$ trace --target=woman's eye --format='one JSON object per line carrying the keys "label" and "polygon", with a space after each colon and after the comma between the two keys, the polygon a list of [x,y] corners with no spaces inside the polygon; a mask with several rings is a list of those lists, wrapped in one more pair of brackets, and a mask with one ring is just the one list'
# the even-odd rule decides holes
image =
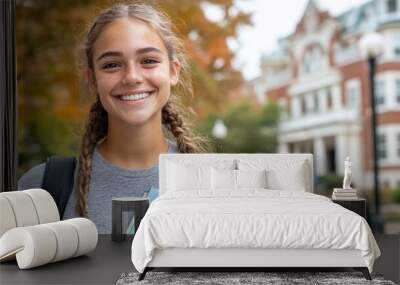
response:
{"label": "woman's eye", "polygon": [[158,61],[154,59],[149,58],[145,59],[141,62],[147,65],[155,64],[159,62],[160,61]]}
{"label": "woman's eye", "polygon": [[109,63],[104,65],[103,64],[103,69],[110,69],[118,67],[120,65],[117,63]]}

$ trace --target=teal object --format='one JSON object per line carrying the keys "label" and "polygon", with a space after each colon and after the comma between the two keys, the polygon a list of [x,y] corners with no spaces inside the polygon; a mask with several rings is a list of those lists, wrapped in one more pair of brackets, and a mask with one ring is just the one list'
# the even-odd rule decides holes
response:
{"label": "teal object", "polygon": [[[155,187],[151,187],[149,190],[144,193],[144,197],[148,198],[150,203],[156,199],[159,195],[159,189]],[[133,235],[135,232],[134,219],[134,215],[130,220],[129,226],[127,228],[127,234]]]}
{"label": "teal object", "polygon": [[151,187],[148,193],[147,194],[147,198],[149,199],[149,203],[153,202],[157,197],[158,199],[159,193],[159,189],[155,187]]}
{"label": "teal object", "polygon": [[129,226],[127,228],[126,234],[130,235],[134,235],[135,233],[135,220],[134,216],[133,216],[130,221]]}

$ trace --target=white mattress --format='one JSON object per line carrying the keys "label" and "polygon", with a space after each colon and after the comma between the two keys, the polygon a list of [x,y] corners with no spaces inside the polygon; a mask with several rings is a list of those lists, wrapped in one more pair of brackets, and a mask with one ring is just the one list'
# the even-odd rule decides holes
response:
{"label": "white mattress", "polygon": [[137,231],[132,244],[132,261],[136,269],[141,273],[152,259],[156,249],[177,248],[261,248],[280,249],[284,248],[293,249],[359,249],[362,257],[371,273],[374,261],[381,253],[365,219],[333,202],[325,197],[306,192],[257,189],[250,189],[238,191],[199,195],[197,190],[181,192],[174,192],[166,193],[152,203]]}

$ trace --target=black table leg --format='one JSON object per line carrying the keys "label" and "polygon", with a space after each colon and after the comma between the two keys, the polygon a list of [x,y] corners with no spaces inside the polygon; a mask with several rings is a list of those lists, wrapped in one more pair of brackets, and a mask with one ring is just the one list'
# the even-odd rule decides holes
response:
{"label": "black table leg", "polygon": [[146,201],[147,203],[142,203],[135,205],[135,222],[134,220],[135,226],[135,233],[136,233],[139,227],[140,223],[144,216],[149,206],[148,204],[148,201]]}
{"label": "black table leg", "polygon": [[114,241],[118,241],[118,242],[122,240],[122,203],[119,201],[112,201],[112,240]]}

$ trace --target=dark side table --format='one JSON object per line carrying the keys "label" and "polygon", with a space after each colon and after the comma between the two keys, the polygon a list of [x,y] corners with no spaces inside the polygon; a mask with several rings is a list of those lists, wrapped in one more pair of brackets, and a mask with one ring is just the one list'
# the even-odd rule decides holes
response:
{"label": "dark side table", "polygon": [[366,219],[366,199],[362,198],[356,198],[358,199],[346,200],[340,200],[332,199],[333,202],[338,204],[347,209],[352,211],[356,213],[362,217]]}
{"label": "dark side table", "polygon": [[126,230],[126,225],[127,221],[124,221],[124,215],[128,212],[133,212],[134,218],[134,222],[135,232],[136,232],[142,219],[144,216],[149,206],[149,202],[148,198],[140,197],[122,197],[118,198],[112,198],[112,240],[118,242],[126,239],[127,235]]}

